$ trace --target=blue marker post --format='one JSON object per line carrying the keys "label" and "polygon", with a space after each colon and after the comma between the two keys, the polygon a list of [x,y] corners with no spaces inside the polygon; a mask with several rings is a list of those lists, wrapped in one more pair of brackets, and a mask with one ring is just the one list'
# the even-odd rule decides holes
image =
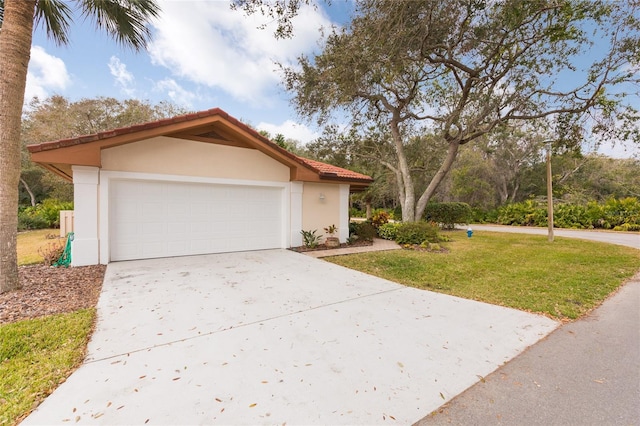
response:
{"label": "blue marker post", "polygon": [[469,239],[470,238],[471,238],[473,234],[473,230],[469,227],[466,232]]}

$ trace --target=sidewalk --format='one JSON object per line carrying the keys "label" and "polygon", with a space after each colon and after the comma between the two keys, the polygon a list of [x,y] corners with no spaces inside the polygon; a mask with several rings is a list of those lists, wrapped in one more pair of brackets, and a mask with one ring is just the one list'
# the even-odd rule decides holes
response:
{"label": "sidewalk", "polygon": [[453,424],[464,425],[640,425],[640,273],[590,314],[579,320],[560,327],[544,339],[430,415],[418,422],[418,426]]}

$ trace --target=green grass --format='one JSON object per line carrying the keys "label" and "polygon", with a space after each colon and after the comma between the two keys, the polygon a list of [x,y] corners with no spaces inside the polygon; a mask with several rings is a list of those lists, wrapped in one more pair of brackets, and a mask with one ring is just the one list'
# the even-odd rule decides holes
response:
{"label": "green grass", "polygon": [[462,231],[444,234],[452,237],[454,241],[442,244],[451,251],[447,253],[435,253],[406,250],[367,253],[327,258],[331,262],[397,282],[405,285],[532,312],[541,313],[561,320],[578,318],[599,304],[624,281],[634,275],[640,268],[640,250],[614,245],[557,237],[553,243],[547,243],[546,236],[484,232],[468,239]]}
{"label": "green grass", "polygon": [[[58,229],[44,229],[38,230],[20,232],[17,237],[17,246],[18,266],[40,263],[43,263],[43,258],[39,251],[41,250],[45,250],[52,244],[59,244],[64,245],[67,240],[58,238],[60,230]],[[57,238],[46,238],[52,235]]]}
{"label": "green grass", "polygon": [[36,403],[41,401],[61,383],[82,361],[88,339],[92,329],[95,316],[95,309],[85,309],[72,313],[56,315],[6,324],[0,326],[0,425],[12,425],[29,413]]}

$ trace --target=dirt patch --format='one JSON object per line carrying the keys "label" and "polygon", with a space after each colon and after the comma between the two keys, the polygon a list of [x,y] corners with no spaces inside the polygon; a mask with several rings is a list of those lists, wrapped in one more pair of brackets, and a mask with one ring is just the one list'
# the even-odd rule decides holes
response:
{"label": "dirt patch", "polygon": [[19,278],[23,288],[0,295],[0,324],[48,315],[70,312],[80,309],[95,307],[100,293],[106,267],[105,265],[65,268],[55,268],[41,265],[19,267]]}

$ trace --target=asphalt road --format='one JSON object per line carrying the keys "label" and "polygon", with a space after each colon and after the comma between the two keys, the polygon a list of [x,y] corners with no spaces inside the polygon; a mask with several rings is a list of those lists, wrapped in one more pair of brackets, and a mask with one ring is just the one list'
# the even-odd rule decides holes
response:
{"label": "asphalt road", "polygon": [[[640,272],[598,308],[582,319],[562,326],[541,341],[417,423],[418,426],[453,424],[458,425],[640,425]],[[609,242],[640,248],[640,234],[557,230],[555,235]],[[472,226],[476,231],[485,230],[508,232],[546,233],[546,229],[481,226]]]}
{"label": "asphalt road", "polygon": [[[630,247],[640,249],[640,232],[613,232],[593,230],[554,229],[554,236],[582,239],[602,242]],[[499,232],[520,233],[542,235],[548,235],[548,228],[513,226],[486,225],[470,225],[474,231],[486,231]]]}

